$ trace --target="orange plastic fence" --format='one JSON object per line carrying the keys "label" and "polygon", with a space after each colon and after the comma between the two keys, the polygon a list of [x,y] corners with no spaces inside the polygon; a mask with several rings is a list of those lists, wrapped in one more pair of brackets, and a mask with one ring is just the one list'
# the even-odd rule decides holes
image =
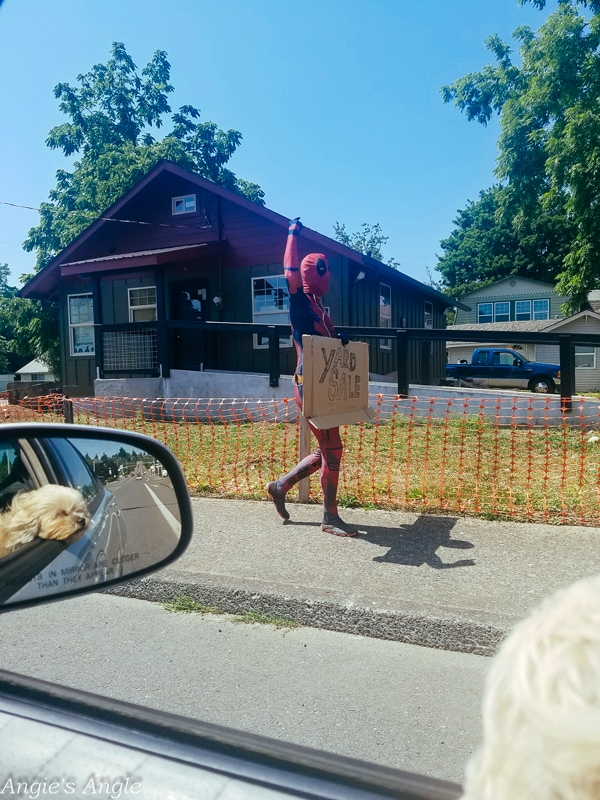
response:
{"label": "orange plastic fence", "polygon": [[[402,509],[423,512],[478,515],[490,518],[595,525],[600,523],[600,432],[600,400],[576,398],[570,411],[561,407],[560,397],[537,397],[524,394],[518,397],[409,397],[379,395],[370,399],[377,413],[373,423],[345,427],[342,431],[344,450],[339,492],[340,505]],[[71,400],[74,423],[143,432],[166,443],[179,458],[192,494],[252,498],[264,498],[264,484],[289,470],[299,458],[299,416],[293,400],[81,398]],[[62,422],[64,417],[63,397],[53,396],[23,400],[20,406],[0,405],[0,420],[5,422],[38,421]],[[312,499],[319,501],[318,475],[313,477]]]}

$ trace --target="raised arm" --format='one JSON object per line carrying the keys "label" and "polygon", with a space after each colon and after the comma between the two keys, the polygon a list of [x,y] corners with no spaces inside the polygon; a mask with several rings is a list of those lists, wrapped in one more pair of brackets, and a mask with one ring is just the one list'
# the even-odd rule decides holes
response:
{"label": "raised arm", "polygon": [[302,281],[300,273],[297,246],[297,237],[303,227],[298,217],[290,221],[288,231],[288,236],[283,260],[284,272],[287,281],[290,294],[295,294],[302,286]]}

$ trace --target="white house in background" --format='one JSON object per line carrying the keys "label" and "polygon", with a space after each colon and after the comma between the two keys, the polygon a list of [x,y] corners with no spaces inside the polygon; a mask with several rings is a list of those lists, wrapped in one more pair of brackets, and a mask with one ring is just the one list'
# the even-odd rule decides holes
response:
{"label": "white house in background", "polygon": [[24,382],[55,382],[56,378],[47,365],[38,360],[32,360],[21,368],[15,372],[15,378]]}

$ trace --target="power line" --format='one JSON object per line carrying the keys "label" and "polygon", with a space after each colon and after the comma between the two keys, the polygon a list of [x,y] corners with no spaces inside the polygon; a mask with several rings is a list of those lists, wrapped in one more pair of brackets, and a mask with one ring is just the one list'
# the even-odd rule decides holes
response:
{"label": "power line", "polygon": [[[203,215],[206,221],[206,225],[186,225],[132,220],[116,218],[96,217],[92,211],[74,210],[66,213],[70,214],[89,214],[94,215],[96,221],[100,221],[115,222],[148,226],[189,229],[194,230],[203,230],[211,227],[211,223],[205,211]],[[40,212],[40,208],[23,205],[0,200],[0,205],[10,206],[11,207],[25,209]]]}

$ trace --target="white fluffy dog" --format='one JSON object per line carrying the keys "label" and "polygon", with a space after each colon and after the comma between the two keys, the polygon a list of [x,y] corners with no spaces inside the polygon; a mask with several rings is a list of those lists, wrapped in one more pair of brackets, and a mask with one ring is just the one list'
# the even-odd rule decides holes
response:
{"label": "white fluffy dog", "polygon": [[484,744],[467,765],[464,800],[590,800],[600,798],[600,575],[580,581],[548,598],[514,629],[493,660],[487,681],[483,705]]}
{"label": "white fluffy dog", "polygon": [[89,524],[90,519],[84,499],[78,490],[60,485],[50,484],[29,492],[21,492],[15,496],[9,509],[0,515],[0,558],[5,556],[36,537],[47,539],[64,540],[78,533],[83,533]]}

